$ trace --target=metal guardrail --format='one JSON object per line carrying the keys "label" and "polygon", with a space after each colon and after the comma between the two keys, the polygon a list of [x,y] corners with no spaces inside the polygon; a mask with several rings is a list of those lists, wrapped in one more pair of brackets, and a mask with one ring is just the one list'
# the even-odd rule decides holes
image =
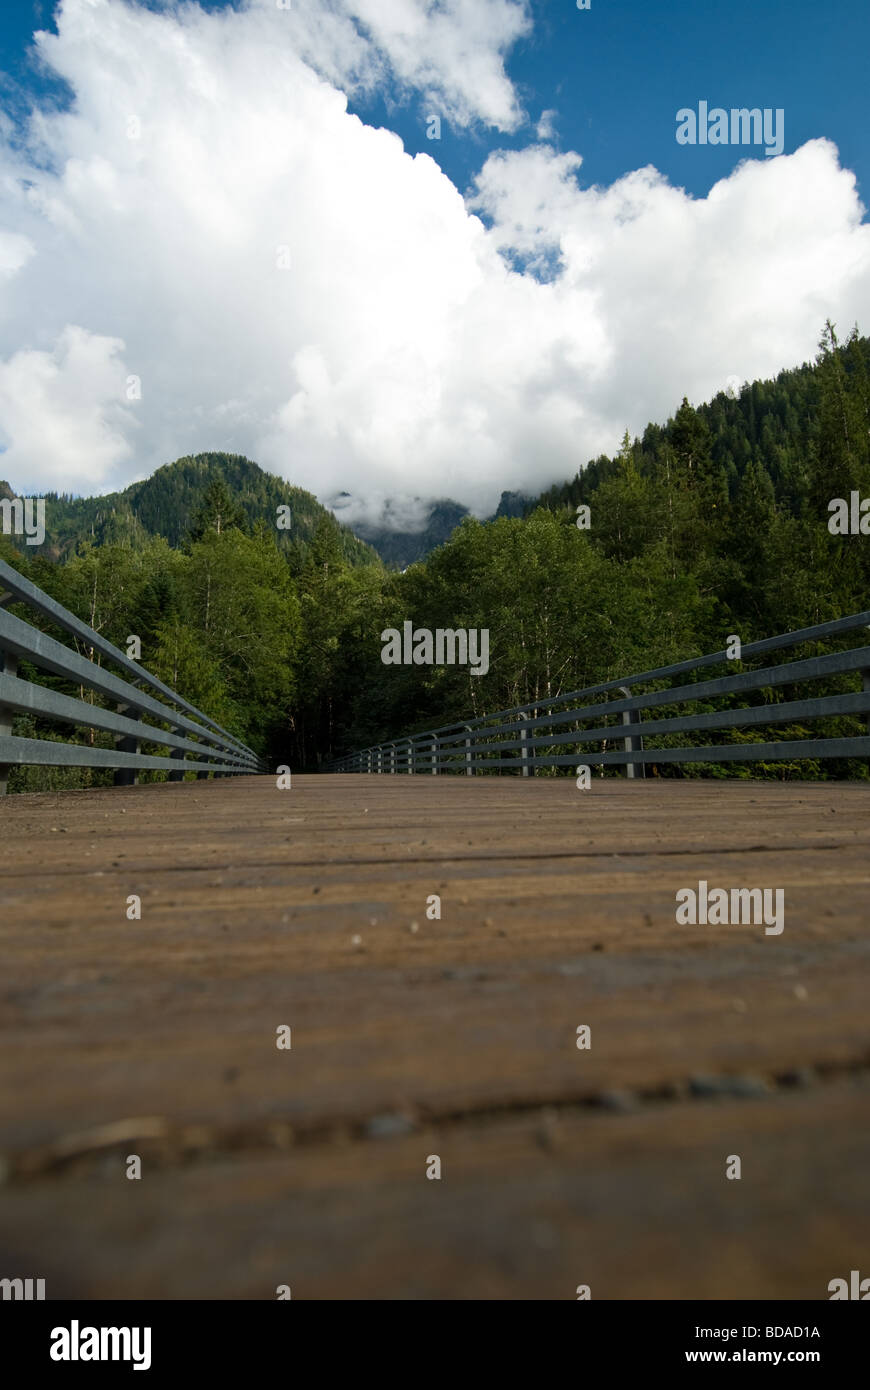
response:
{"label": "metal guardrail", "polygon": [[[200,778],[265,772],[267,766],[253,751],[4,562],[0,560],[0,796],[6,793],[10,766],[46,766],[115,768],[114,785],[132,785],[139,770],[167,769],[170,781],[181,781],[186,771],[195,770]],[[23,712],[68,725],[112,733],[115,737],[114,749],[11,736],[12,717]],[[131,680],[123,679],[4,610],[10,602],[22,602],[120,668]],[[107,709],[18,678],[18,661],[25,660],[46,671],[76,683],[115,703],[117,710]],[[144,742],[173,750],[169,756],[143,755],[139,749]],[[157,724],[144,721],[147,715]]]}
{"label": "metal guardrail", "polygon": [[[726,650],[584,689],[380,744],[333,761],[328,772],[417,773],[459,772],[468,775],[506,769],[528,776],[538,768],[580,765],[625,765],[628,778],[652,763],[735,762],[870,756],[870,736],[829,737],[719,745],[644,748],[644,739],[716,729],[766,728],[778,723],[802,722],[833,715],[864,715],[870,714],[870,646],[864,646],[633,695],[631,687],[659,682],[730,661]],[[809,682],[847,673],[860,673],[863,687],[857,691],[642,721],[642,711]],[[742,647],[740,665],[748,658],[870,627],[870,611],[748,644]],[[579,751],[584,744],[602,744],[602,751]],[[621,725],[609,726],[600,722],[619,715]],[[613,741],[623,747],[606,750]],[[626,698],[611,699],[613,692]],[[570,745],[575,752],[560,751]]]}

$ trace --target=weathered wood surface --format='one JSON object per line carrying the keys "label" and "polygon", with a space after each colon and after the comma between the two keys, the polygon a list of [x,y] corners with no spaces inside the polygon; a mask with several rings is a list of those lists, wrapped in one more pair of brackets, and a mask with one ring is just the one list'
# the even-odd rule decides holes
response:
{"label": "weathered wood surface", "polygon": [[[47,1277],[49,1297],[274,1297],[277,1284],[290,1284],[294,1298],[572,1298],[582,1282],[599,1298],[827,1298],[828,1281],[867,1264],[870,1230],[869,790],[859,785],[601,781],[582,793],[569,778],[295,777],[289,792],[262,778],[11,798],[0,806],[0,1155],[0,1275]],[[705,879],[712,886],[784,888],[785,931],[768,937],[761,926],[677,926],[674,893]],[[142,1181],[127,1180],[125,1157],[142,1156]],[[726,1180],[726,1158],[741,1156],[742,1180]],[[280,1024],[292,1027],[292,1050],[274,1046]],[[576,1049],[579,1024],[592,1027],[592,1049]],[[441,1156],[442,1180],[425,1178],[430,1154]],[[427,919],[426,898],[441,896],[442,920]],[[130,894],[142,899],[141,921],[126,919]]]}

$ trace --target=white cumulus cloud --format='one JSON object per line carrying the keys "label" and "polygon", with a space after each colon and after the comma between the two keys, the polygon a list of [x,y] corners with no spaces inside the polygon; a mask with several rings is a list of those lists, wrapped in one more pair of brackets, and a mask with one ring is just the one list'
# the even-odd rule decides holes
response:
{"label": "white cumulus cloud", "polygon": [[[672,186],[651,167],[635,171],[609,187],[583,187],[581,155],[556,152],[538,136],[525,150],[489,155],[467,202],[429,155],[408,156],[397,136],[348,114],[346,93],[379,87],[414,94],[422,115],[435,100],[445,120],[516,132],[525,120],[503,64],[512,44],[529,26],[527,6],[507,0],[307,0],[282,11],[270,0],[209,14],[190,4],[160,12],[117,0],[63,0],[57,34],[38,38],[42,59],[69,83],[75,99],[68,111],[37,110],[23,147],[0,125],[0,470],[20,492],[54,488],[91,492],[117,487],[184,453],[218,448],[241,452],[327,500],[346,490],[343,516],[372,515],[372,499],[389,498],[400,515],[404,499],[451,496],[484,514],[504,489],[539,490],[616,444],[626,425],[635,430],[670,413],[685,392],[693,400],[811,355],[824,318],[870,326],[870,238],[852,176],[827,140],[814,140],[790,156],[746,162],[699,200]],[[130,375],[141,378],[141,399],[127,399]]]}
{"label": "white cumulus cloud", "polygon": [[70,489],[68,465],[70,457],[76,461],[76,486],[85,489],[99,486],[109,469],[133,457],[129,437],[136,426],[135,417],[122,403],[129,388],[119,359],[123,342],[91,333],[79,327],[68,325],[60,332],[51,350],[22,349],[0,363],[0,442],[10,453],[19,477],[39,479],[39,489],[62,491]]}

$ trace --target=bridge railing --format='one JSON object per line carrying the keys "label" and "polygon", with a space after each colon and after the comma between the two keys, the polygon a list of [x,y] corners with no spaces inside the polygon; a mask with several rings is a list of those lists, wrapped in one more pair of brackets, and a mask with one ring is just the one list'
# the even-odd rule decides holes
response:
{"label": "bridge railing", "polygon": [[[171,781],[180,781],[188,770],[200,777],[266,772],[266,765],[253,751],[4,562],[0,560],[0,796],[6,793],[10,766],[94,767],[115,769],[114,785],[132,785],[139,770],[166,769]],[[13,716],[27,713],[52,722],[114,735],[114,748],[102,748],[38,738],[13,737],[11,733]],[[125,673],[126,680],[5,610],[10,603],[23,603]],[[17,670],[22,660],[108,699],[116,708],[110,710],[18,677]],[[143,742],[172,750],[168,756],[141,754]]]}
{"label": "bridge railing", "polygon": [[[574,766],[625,765],[627,776],[645,775],[646,764],[746,762],[870,756],[870,736],[849,734],[754,742],[750,731],[838,716],[863,716],[866,728],[870,704],[870,646],[851,647],[745,670],[746,660],[805,644],[821,644],[870,627],[870,611],[862,613],[744,645],[736,663],[725,650],[421,733],[413,734],[336,759],[328,766],[330,772],[445,773],[476,774],[508,770],[527,777],[537,769]],[[839,677],[855,677],[861,689],[791,698],[794,688]],[[684,734],[746,729],[750,736],[744,743],[682,744]],[[740,666],[734,673],[674,686],[675,677],[722,665]],[[763,692],[761,704],[732,704],[750,692]],[[667,710],[700,703],[709,708],[670,715]],[[711,703],[724,698],[732,702],[730,707],[709,709]],[[789,698],[776,702],[784,687]],[[646,711],[658,714],[644,722]]]}

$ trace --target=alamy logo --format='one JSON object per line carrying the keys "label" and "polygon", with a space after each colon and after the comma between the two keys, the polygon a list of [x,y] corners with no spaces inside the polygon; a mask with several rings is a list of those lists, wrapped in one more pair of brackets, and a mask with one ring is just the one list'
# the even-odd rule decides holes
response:
{"label": "alamy logo", "polygon": [[831,1300],[853,1300],[866,1301],[870,1300],[870,1278],[861,1279],[860,1270],[851,1270],[849,1283],[843,1278],[836,1278],[831,1280],[828,1285]]}
{"label": "alamy logo", "polygon": [[41,545],[45,538],[45,499],[1,498],[0,503],[0,518],[2,518],[2,530],[4,534],[26,535],[28,545]]}
{"label": "alamy logo", "polygon": [[683,145],[707,144],[716,145],[765,145],[765,157],[782,154],[784,146],[784,109],[758,108],[743,108],[727,110],[716,107],[709,109],[707,101],[700,101],[697,114],[692,108],[681,108],[676,115],[677,126],[676,141]]}
{"label": "alamy logo", "polygon": [[[18,1300],[31,1301],[35,1299],[39,1301],[45,1300],[45,1279],[38,1279],[2,1278],[0,1282],[0,1294],[3,1300]],[[37,1287],[34,1294],[34,1283]]]}
{"label": "alamy logo", "polygon": [[381,634],[382,648],[381,659],[384,664],[427,665],[470,664],[472,675],[485,675],[489,668],[489,630],[436,629],[434,633],[428,629],[414,629],[411,621],[404,621],[402,634],[396,629],[385,629]]}
{"label": "alamy logo", "polygon": [[73,1319],[69,1328],[60,1326],[51,1329],[50,1358],[56,1361],[132,1361],[134,1371],[151,1369],[151,1328],[106,1327],[80,1326],[78,1320]]}
{"label": "alamy logo", "polygon": [[832,513],[828,521],[828,531],[834,535],[860,534],[865,535],[870,534],[870,498],[862,499],[858,491],[850,491],[849,502],[844,498],[835,498],[828,502],[828,511]]}
{"label": "alamy logo", "polygon": [[697,892],[690,887],[677,890],[676,922],[681,925],[719,925],[736,924],[765,925],[765,935],[780,935],[784,926],[784,889],[738,888],[716,888],[708,891],[707,880],[698,882]]}

